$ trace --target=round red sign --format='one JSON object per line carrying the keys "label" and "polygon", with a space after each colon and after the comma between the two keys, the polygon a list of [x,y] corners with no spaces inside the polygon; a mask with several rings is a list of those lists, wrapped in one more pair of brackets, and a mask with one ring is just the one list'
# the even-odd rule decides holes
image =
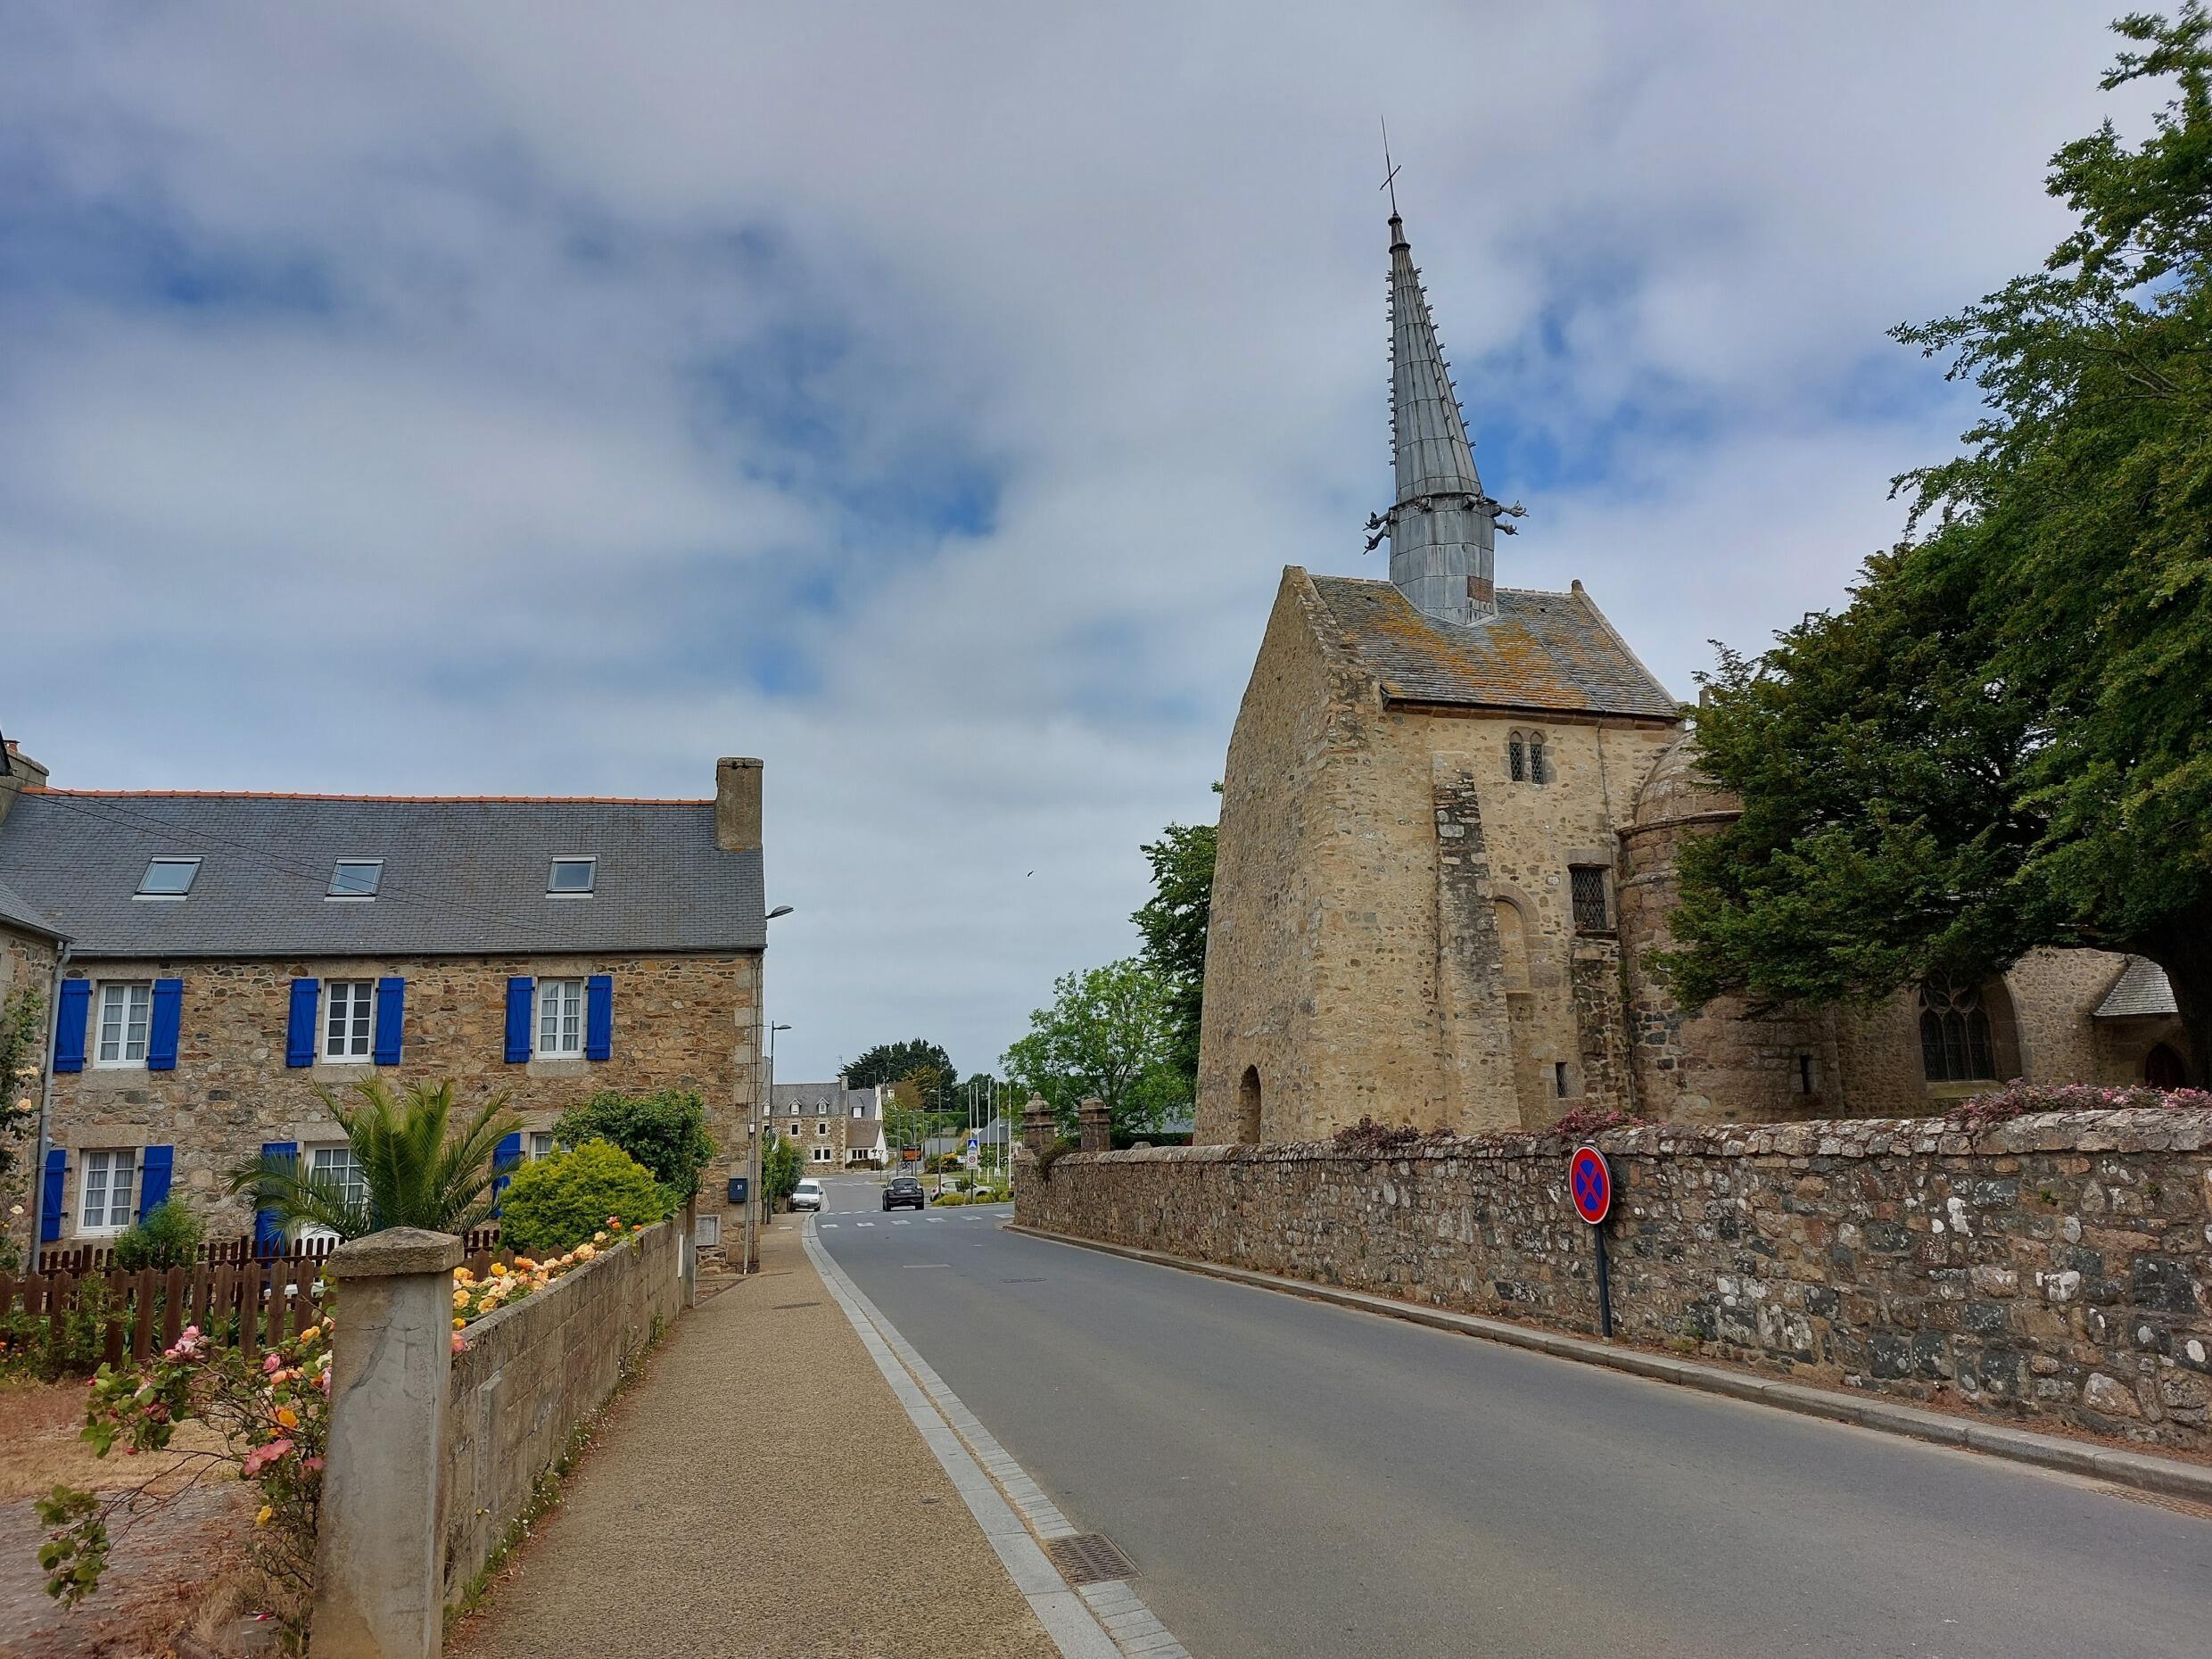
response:
{"label": "round red sign", "polygon": [[1579,1145],[1571,1157],[1569,1168],[1570,1186],[1572,1201],[1580,1217],[1592,1226],[1603,1223],[1609,1212],[1613,1198],[1613,1185],[1607,1163],[1600,1151],[1592,1144]]}

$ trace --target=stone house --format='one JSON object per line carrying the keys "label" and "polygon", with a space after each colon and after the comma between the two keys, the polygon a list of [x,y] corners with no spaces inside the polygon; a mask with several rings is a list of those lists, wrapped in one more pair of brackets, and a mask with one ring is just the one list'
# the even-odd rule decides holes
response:
{"label": "stone house", "polygon": [[1699,780],[1686,714],[1577,581],[1564,594],[1498,587],[1495,535],[1519,514],[1486,494],[1399,218],[1390,219],[1395,504],[1369,527],[1391,546],[1389,582],[1284,572],[1229,745],[1209,938],[1195,1138],[1203,1144],[1313,1139],[1363,1118],[1463,1132],[1544,1125],[1581,1105],[1691,1120],[1910,1112],[2004,1077],[2177,1080],[2196,1074],[2156,968],[2093,953],[2037,953],[1990,986],[1924,986],[1869,1013],[1714,1006],[1687,1019],[1649,972],[1647,952],[1666,942],[1676,849],[1737,810]]}
{"label": "stone house", "polygon": [[799,1145],[807,1175],[820,1175],[884,1161],[887,1156],[881,1088],[848,1089],[840,1079],[823,1083],[778,1083],[772,1085],[770,1109],[763,1121],[768,1131],[790,1137]]}
{"label": "stone house", "polygon": [[699,1243],[719,1253],[728,1176],[746,1171],[765,942],[759,763],[722,760],[711,800],[345,796],[21,788],[0,826],[0,882],[66,938],[51,1015],[50,1094],[37,1167],[36,1240],[65,1245],[109,1239],[166,1195],[186,1199],[216,1236],[248,1232],[273,1242],[274,1219],[225,1192],[225,1173],[260,1151],[287,1151],[343,1179],[358,1173],[324,1098],[362,1080],[455,1082],[464,1111],[504,1090],[523,1125],[501,1147],[508,1157],[543,1155],[559,1112],[600,1090],[695,1089],[705,1100],[719,1157],[701,1192]]}

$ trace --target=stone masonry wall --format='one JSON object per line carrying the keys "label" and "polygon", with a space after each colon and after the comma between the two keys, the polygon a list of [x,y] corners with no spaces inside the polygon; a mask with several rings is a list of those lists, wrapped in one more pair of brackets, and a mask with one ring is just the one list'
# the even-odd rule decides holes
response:
{"label": "stone masonry wall", "polygon": [[[23,991],[34,992],[39,1001],[39,1037],[28,1055],[29,1069],[15,1080],[13,1099],[37,1102],[41,1095],[45,1061],[45,1036],[50,1013],[47,1007],[55,947],[50,940],[0,925],[0,1008]],[[0,1180],[0,1239],[11,1240],[21,1251],[31,1249],[36,1225],[36,1204],[31,1201],[33,1151],[28,1137],[20,1146],[16,1167],[11,1176]],[[20,1203],[26,1213],[20,1220],[10,1217],[9,1209]]]}
{"label": "stone masonry wall", "polygon": [[664,1222],[642,1233],[634,1245],[612,1251],[467,1327],[466,1350],[453,1357],[450,1382],[443,1498],[447,1603],[480,1570],[529,1500],[535,1482],[561,1456],[576,1424],[607,1400],[620,1380],[624,1364],[673,1322],[683,1307],[678,1224]]}
{"label": "stone masonry wall", "polygon": [[[1609,1237],[1617,1336],[1913,1399],[1959,1401],[2003,1416],[2046,1415],[2078,1427],[2171,1447],[2212,1452],[2212,1112],[2150,1111],[2029,1117],[1971,1135],[1945,1120],[1842,1120],[1768,1126],[1648,1126],[1602,1135],[1618,1190]],[[1044,1230],[1584,1332],[1597,1325],[1592,1242],[1564,1192],[1566,1143],[1552,1136],[1434,1140],[1386,1160],[1344,1156],[1325,1144],[1174,1148],[1069,1156],[1017,1180],[1017,1220]]]}
{"label": "stone masonry wall", "polygon": [[[70,1151],[62,1242],[76,1237],[79,1150],[166,1144],[175,1147],[172,1192],[202,1213],[213,1237],[251,1230],[251,1204],[223,1192],[223,1172],[273,1140],[326,1144],[343,1138],[316,1093],[318,1085],[342,1094],[354,1081],[375,1077],[397,1088],[417,1081],[454,1081],[461,1110],[473,1110],[494,1089],[508,1089],[526,1132],[549,1129],[561,1110],[607,1087],[640,1093],[667,1087],[696,1089],[705,1100],[718,1160],[703,1176],[699,1214],[721,1214],[729,1175],[747,1170],[748,1123],[756,1087],[753,1058],[760,959],[756,954],[708,956],[437,958],[236,962],[204,960],[71,963],[92,979],[179,978],[183,982],[179,1053],[173,1071],[95,1065],[55,1078],[52,1140]],[[401,1064],[392,1067],[322,1061],[295,1070],[285,1065],[290,981],[295,978],[373,979],[389,974],[406,978]],[[505,989],[509,976],[580,977],[601,972],[613,978],[613,1056],[607,1061],[566,1059],[505,1062]],[[742,1231],[741,1210],[723,1230]]]}

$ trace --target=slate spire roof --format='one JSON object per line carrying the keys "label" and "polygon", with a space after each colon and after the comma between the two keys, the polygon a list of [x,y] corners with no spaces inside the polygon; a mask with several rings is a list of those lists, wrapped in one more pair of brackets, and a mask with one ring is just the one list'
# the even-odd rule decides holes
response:
{"label": "slate spire roof", "polygon": [[1494,547],[1499,508],[1483,492],[1465,421],[1399,213],[1390,217],[1390,304],[1392,335],[1392,433],[1397,497],[1391,508],[1369,525],[1391,539],[1390,579],[1422,614],[1449,623],[1476,625],[1495,615]]}

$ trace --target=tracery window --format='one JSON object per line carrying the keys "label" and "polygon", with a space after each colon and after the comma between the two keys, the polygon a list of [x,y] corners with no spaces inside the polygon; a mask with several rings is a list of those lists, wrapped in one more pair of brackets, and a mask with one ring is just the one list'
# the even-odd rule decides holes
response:
{"label": "tracery window", "polygon": [[1529,781],[1540,786],[1548,783],[1551,779],[1547,755],[1545,740],[1541,733],[1530,733],[1528,742],[1529,750],[1528,760]]}
{"label": "tracery window", "polygon": [[1929,1082],[1954,1082],[1993,1078],[1996,1076],[1991,1021],[1978,987],[1956,986],[1946,981],[1929,980],[1920,987],[1920,1028],[1925,1077]]}
{"label": "tracery window", "polygon": [[1526,767],[1523,735],[1516,730],[1509,734],[1507,750],[1509,780],[1519,782],[1525,780]]}

